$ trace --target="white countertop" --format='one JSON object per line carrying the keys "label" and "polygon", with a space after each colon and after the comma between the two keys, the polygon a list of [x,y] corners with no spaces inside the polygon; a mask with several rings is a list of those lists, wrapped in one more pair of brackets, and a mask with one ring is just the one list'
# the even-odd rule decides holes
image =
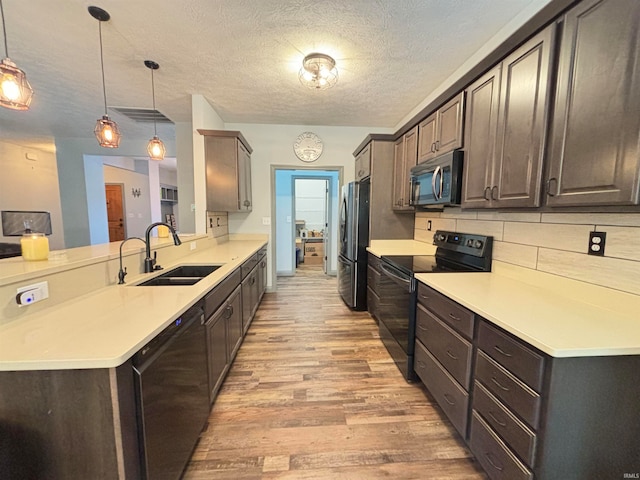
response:
{"label": "white countertop", "polygon": [[0,326],[0,370],[42,370],[96,368],[109,368],[121,365],[165,327],[185,311],[249,257],[266,244],[266,240],[233,240],[188,256],[173,264],[164,265],[165,269],[182,264],[225,264],[193,286],[161,286],[139,287],[132,284],[158,275],[158,272],[127,278],[127,284],[109,286],[52,307],[39,314]]}
{"label": "white countertop", "polygon": [[385,255],[434,255],[436,250],[434,245],[411,239],[397,239],[393,240],[371,240],[371,244],[366,250],[378,257]]}
{"label": "white countertop", "polygon": [[498,326],[553,357],[571,357],[625,355],[640,355],[640,297],[547,274],[527,272],[523,268],[519,273],[515,267],[501,268],[494,263],[494,273],[459,273],[417,274],[416,278]]}

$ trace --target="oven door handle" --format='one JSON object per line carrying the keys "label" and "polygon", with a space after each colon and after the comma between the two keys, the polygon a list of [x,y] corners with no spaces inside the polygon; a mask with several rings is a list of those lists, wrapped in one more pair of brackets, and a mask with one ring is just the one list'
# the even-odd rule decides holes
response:
{"label": "oven door handle", "polygon": [[385,265],[381,263],[380,268],[388,277],[392,278],[395,282],[405,286],[408,291],[412,290],[411,289],[411,279],[405,276],[400,276],[388,269]]}

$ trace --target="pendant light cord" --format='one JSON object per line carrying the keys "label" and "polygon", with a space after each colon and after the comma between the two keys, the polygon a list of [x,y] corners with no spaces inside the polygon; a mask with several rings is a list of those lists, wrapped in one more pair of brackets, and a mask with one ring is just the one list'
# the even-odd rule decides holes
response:
{"label": "pendant light cord", "polygon": [[100,48],[101,70],[102,76],[103,92],[104,104],[105,116],[107,116],[107,101],[106,94],[105,77],[104,70],[103,51],[102,34],[101,29],[102,21],[99,20],[99,32]]}
{"label": "pendant light cord", "polygon": [[153,106],[154,114],[153,112],[154,124],[154,136],[157,136],[156,117],[155,95],[154,80],[154,70],[155,69],[151,68],[152,90],[152,98]]}
{"label": "pendant light cord", "polygon": [[2,18],[2,24],[4,40],[5,52],[5,57],[9,59],[7,41],[7,37],[5,21],[2,0],[0,0],[0,15]]}

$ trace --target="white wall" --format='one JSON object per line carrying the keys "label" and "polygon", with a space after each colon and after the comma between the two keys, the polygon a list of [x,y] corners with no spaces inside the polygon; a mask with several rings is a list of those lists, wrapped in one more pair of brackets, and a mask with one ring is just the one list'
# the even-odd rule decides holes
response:
{"label": "white wall", "polygon": [[[49,238],[50,250],[64,249],[65,243],[58,180],[58,174],[55,154],[47,151],[23,147],[12,143],[0,142],[0,210],[6,210],[47,211],[51,213],[52,234]],[[19,243],[19,237],[4,237],[0,228],[0,242]]]}
{"label": "white wall", "polygon": [[[103,165],[104,183],[124,184],[123,191],[126,228],[126,236],[129,237],[133,236],[144,237],[146,228],[151,223],[150,192],[148,186],[149,179],[146,175],[125,169]],[[132,188],[140,189],[140,197],[134,197],[132,193]]]}

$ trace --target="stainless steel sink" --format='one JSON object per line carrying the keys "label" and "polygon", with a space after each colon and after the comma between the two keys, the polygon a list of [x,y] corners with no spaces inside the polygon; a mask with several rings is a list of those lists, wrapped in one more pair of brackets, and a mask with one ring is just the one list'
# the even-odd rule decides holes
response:
{"label": "stainless steel sink", "polygon": [[185,286],[192,285],[198,282],[221,267],[223,265],[183,265],[174,268],[134,286]]}

